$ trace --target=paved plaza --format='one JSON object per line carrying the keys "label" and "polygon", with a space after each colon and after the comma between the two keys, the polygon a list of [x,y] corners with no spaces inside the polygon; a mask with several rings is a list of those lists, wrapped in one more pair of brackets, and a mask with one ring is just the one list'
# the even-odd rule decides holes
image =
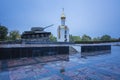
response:
{"label": "paved plaza", "polygon": [[16,59],[12,60],[8,60],[0,61],[0,80],[120,80],[120,56],[119,51],[120,53],[120,47],[114,46],[113,45],[111,52],[112,53],[106,53],[101,55],[89,56],[85,57],[87,58],[81,58],[80,53],[73,54],[69,55],[59,55],[43,57],[28,58]]}

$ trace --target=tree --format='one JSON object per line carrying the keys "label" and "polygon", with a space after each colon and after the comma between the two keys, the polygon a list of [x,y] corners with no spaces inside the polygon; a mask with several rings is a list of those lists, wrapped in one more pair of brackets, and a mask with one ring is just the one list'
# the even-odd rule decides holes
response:
{"label": "tree", "polygon": [[97,37],[93,38],[93,41],[100,41],[102,39],[100,37]]}
{"label": "tree", "polygon": [[15,30],[11,31],[10,30],[9,36],[10,40],[15,40],[20,39],[20,35],[19,31]]}
{"label": "tree", "polygon": [[0,39],[1,41],[6,40],[8,32],[8,31],[7,27],[0,25]]}
{"label": "tree", "polygon": [[91,37],[85,34],[82,36],[82,41],[91,41]]}
{"label": "tree", "polygon": [[57,38],[55,36],[54,37],[52,33],[50,36],[50,41],[55,42],[57,42]]}
{"label": "tree", "polygon": [[107,35],[103,35],[101,38],[102,41],[110,41],[111,40],[111,36]]}
{"label": "tree", "polygon": [[81,41],[81,40],[80,36],[74,36],[70,35],[69,38],[70,38],[70,42]]}
{"label": "tree", "polygon": [[73,42],[73,37],[70,33],[69,37],[69,41],[72,42]]}

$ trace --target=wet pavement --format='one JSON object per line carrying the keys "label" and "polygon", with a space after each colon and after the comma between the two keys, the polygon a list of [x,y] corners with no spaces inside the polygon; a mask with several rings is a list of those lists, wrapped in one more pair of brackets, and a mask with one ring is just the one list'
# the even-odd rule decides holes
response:
{"label": "wet pavement", "polygon": [[120,46],[112,46],[112,48],[111,53],[105,53],[101,55],[89,56],[88,56],[85,58],[81,58],[80,53],[69,55],[64,55],[44,57],[28,58],[12,60],[0,61],[0,80],[120,80]]}

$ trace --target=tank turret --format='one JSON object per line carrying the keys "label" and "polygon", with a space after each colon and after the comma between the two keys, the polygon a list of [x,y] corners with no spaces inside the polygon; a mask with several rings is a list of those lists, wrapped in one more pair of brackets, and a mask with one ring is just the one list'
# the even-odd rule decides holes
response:
{"label": "tank turret", "polygon": [[32,26],[31,31],[45,31],[43,30],[49,27],[53,26],[53,24],[45,27],[33,27]]}

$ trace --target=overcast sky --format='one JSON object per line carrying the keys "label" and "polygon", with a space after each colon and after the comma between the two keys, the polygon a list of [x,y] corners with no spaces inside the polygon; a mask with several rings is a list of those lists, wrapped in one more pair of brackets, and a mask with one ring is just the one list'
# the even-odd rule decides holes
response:
{"label": "overcast sky", "polygon": [[31,29],[31,27],[40,27],[38,26],[44,27],[53,24],[55,25],[45,30],[51,32],[56,36],[57,36],[57,27],[61,24],[60,19],[60,17],[62,12],[62,8],[64,8],[64,10],[66,17],[66,24],[69,28],[70,30],[70,34],[78,36],[83,36],[81,35],[86,34],[92,37],[103,36],[101,35],[107,34],[115,38],[120,37],[120,0],[0,0],[0,21],[1,25],[7,26],[9,30],[18,30],[22,33],[23,31],[27,31]]}

